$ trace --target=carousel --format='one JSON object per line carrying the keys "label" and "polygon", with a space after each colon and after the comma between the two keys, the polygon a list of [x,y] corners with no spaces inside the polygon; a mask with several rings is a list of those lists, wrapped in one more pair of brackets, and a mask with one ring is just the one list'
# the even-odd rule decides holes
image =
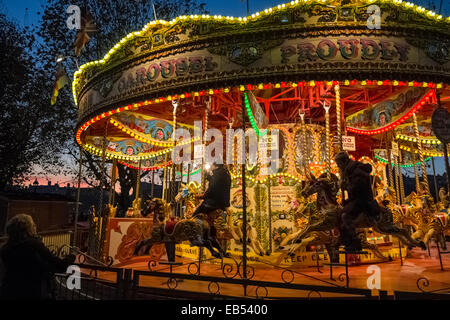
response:
{"label": "carousel", "polygon": [[[346,265],[348,286],[348,266],[368,264],[404,264],[415,254],[435,255],[436,268],[445,270],[446,237],[450,236],[448,181],[440,191],[429,167],[439,157],[445,157],[448,178],[447,152],[450,100],[450,19],[408,2],[371,0],[365,1],[297,0],[241,18],[216,15],[184,15],[169,21],[157,20],[126,36],[100,60],[84,64],[74,75],[73,94],[78,110],[76,139],[80,147],[98,156],[104,167],[122,165],[141,171],[151,171],[152,180],[161,175],[162,197],[141,193],[138,180],[135,200],[123,217],[117,217],[114,196],[101,200],[101,209],[91,215],[90,254],[117,267],[144,264],[154,271],[161,264],[170,264],[171,269],[196,261],[196,273],[210,265],[231,266],[234,262],[244,277],[264,269],[305,270],[313,266],[320,274],[324,265]],[[387,221],[356,226],[363,251],[333,255],[328,245],[337,237],[339,213],[347,195],[339,186],[340,173],[333,156],[345,149],[352,159],[372,165],[372,189]],[[195,195],[207,189],[208,154],[220,136],[222,141],[214,153],[221,153],[232,178],[229,209],[217,211],[207,222],[191,217],[200,202]],[[192,235],[202,233],[207,228],[215,228],[213,248],[192,246]],[[381,9],[380,27],[369,28],[372,4]],[[414,169],[415,189],[407,193],[404,184],[408,168]],[[136,253],[136,246],[144,240],[152,243],[144,255]],[[271,153],[279,155],[263,165],[260,156]],[[432,124],[432,113],[440,110],[440,115]],[[113,173],[111,184],[113,192],[117,177]],[[256,148],[258,156],[253,158],[250,148]],[[210,129],[215,129],[215,139],[211,138]],[[181,136],[175,133],[180,129],[187,134]],[[243,136],[242,131],[254,133]]]}

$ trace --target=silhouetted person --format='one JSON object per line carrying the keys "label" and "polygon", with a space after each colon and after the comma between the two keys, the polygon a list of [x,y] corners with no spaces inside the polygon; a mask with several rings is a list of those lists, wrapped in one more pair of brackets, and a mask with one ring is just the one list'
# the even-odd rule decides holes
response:
{"label": "silhouetted person", "polygon": [[[209,215],[218,209],[225,210],[230,206],[231,175],[230,174],[223,164],[213,163],[211,166],[212,174],[206,178],[209,182],[208,187],[204,194],[197,197],[203,199],[202,203],[197,207],[193,214],[194,217],[202,213],[207,215],[210,219]],[[204,238],[206,239],[210,236],[215,237],[216,231],[212,222],[210,230],[211,234],[209,236],[205,233]],[[195,240],[191,243],[193,244],[202,245]],[[215,219],[211,219],[213,223]]]}
{"label": "silhouetted person", "polygon": [[209,182],[208,188],[204,194],[199,196],[199,198],[204,200],[192,215],[195,216],[200,213],[208,213],[215,210],[220,209],[224,210],[230,206],[230,197],[231,181],[231,177],[228,171],[223,164],[219,164],[213,163],[211,166],[212,171],[212,175],[207,178]]}
{"label": "silhouetted person", "polygon": [[31,216],[23,214],[19,214],[9,220],[6,228],[8,239],[0,250],[0,257],[2,261],[4,275],[1,282],[0,293],[1,299],[30,299],[37,300],[53,298],[53,286],[54,274],[66,272],[68,266],[72,264],[75,259],[75,255],[68,255],[65,259],[60,259],[50,252],[50,251],[36,235],[36,228]]}
{"label": "silhouetted person", "polygon": [[345,246],[347,250],[361,250],[361,242],[356,233],[355,222],[360,214],[365,214],[371,219],[378,220],[380,209],[377,202],[374,198],[371,185],[370,173],[372,170],[372,166],[358,161],[351,160],[345,151],[341,151],[336,155],[335,160],[339,168],[341,180],[341,187],[348,192],[348,199],[344,201],[342,220],[340,231],[341,241]]}

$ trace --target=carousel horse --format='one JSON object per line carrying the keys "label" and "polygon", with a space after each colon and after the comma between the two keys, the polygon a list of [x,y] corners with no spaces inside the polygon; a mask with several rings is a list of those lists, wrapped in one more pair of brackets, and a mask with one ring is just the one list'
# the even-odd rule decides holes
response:
{"label": "carousel horse", "polygon": [[201,185],[196,182],[197,181],[193,181],[188,184],[189,185],[182,184],[179,192],[175,197],[175,201],[178,202],[185,200],[186,208],[184,215],[187,218],[191,218],[200,200],[196,198],[196,194],[200,194],[201,192]]}
{"label": "carousel horse", "polygon": [[[257,255],[264,256],[264,255],[269,253],[265,252],[260,242],[254,234],[252,226],[248,222],[246,226],[247,232],[247,247]],[[244,236],[243,233],[244,229],[243,222],[239,221],[236,226],[233,225],[230,216],[228,223],[229,229],[233,240],[237,243],[243,243]]]}
{"label": "carousel horse", "polygon": [[[326,247],[329,254],[333,261],[337,260],[336,252],[333,248],[336,238],[330,230],[329,232],[323,231],[316,231],[309,233],[306,237],[302,239],[300,243],[295,243],[289,251],[288,255],[292,255],[296,252],[305,252],[308,246],[315,246],[322,245]],[[371,250],[375,256],[383,261],[389,261],[389,258],[385,257],[378,248],[378,246],[374,244],[368,242],[366,237],[365,232],[358,232],[358,236],[360,239],[362,248]]]}
{"label": "carousel horse", "polygon": [[142,217],[141,212],[141,198],[137,197],[132,203],[132,208],[129,208],[127,212],[127,217],[138,218]]}
{"label": "carousel horse", "polygon": [[306,213],[307,209],[311,209],[310,208],[309,204],[306,204],[306,201],[302,196],[301,199],[291,198],[288,194],[286,197],[286,204],[284,208],[287,213],[295,217],[295,223],[298,231],[297,231],[286,236],[281,242],[279,247],[282,251],[286,245],[291,241],[297,238],[301,232],[303,228],[307,226],[308,220]]}
{"label": "carousel horse", "polygon": [[[319,211],[317,215],[299,235],[296,242],[301,242],[301,240],[312,232],[330,231],[338,227],[340,222],[340,217],[342,213],[342,207],[337,204],[336,196],[337,192],[337,177],[333,174],[331,182],[327,179],[325,173],[317,179],[312,175],[312,180],[303,192],[303,196],[307,197],[313,194],[317,193],[317,207]],[[355,224],[356,228],[370,228],[379,233],[392,235],[398,238],[402,242],[408,246],[413,247],[418,246],[425,250],[426,246],[422,241],[418,241],[412,238],[406,230],[394,225],[392,213],[388,208],[381,206],[380,209],[379,219],[376,221],[369,219],[363,214],[361,214]],[[334,247],[337,248],[340,244],[335,242]],[[293,252],[291,248],[290,252]]]}
{"label": "carousel horse", "polygon": [[[226,249],[227,245],[227,241],[233,239],[231,234],[229,225],[228,221],[230,217],[230,213],[228,209],[224,211],[218,209],[213,219],[210,219],[211,231],[215,236],[219,243],[222,249]],[[181,184],[180,192],[176,195],[175,200],[177,202],[185,200],[186,209],[184,215],[187,218],[191,218],[196,208],[202,200],[195,196],[202,193],[201,185],[195,181],[191,181],[188,185]]]}
{"label": "carousel horse", "polygon": [[[199,246],[207,248],[215,258],[219,258],[227,255],[218,242],[214,226],[214,218],[218,213],[218,209],[206,215],[200,214],[192,218],[181,219],[177,219],[173,217],[164,220],[158,224],[154,225],[150,238],[142,240],[135,248],[135,255],[142,255],[147,254],[153,245],[159,243],[165,243],[169,261],[174,261],[174,250],[175,244],[185,241],[189,241],[192,246]],[[165,204],[166,211],[170,211],[170,204]],[[204,234],[209,235],[204,240]]]}
{"label": "carousel horse", "polygon": [[388,208],[393,214],[393,224],[397,225],[401,224],[405,217],[407,207],[396,204],[396,200],[394,196],[395,192],[394,188],[390,187],[385,187],[381,184],[377,189],[377,196],[375,197],[380,207],[384,206]]}
{"label": "carousel horse", "polygon": [[440,188],[439,193],[439,202],[440,210],[445,212],[448,213],[449,213],[450,207],[450,197],[448,193],[446,192],[445,188]]}
{"label": "carousel horse", "polygon": [[[334,258],[336,258],[333,246],[336,240],[332,230],[326,231],[311,231],[306,237],[301,239],[301,242],[294,243],[294,244],[290,249],[288,255],[293,255],[296,251],[304,252],[308,246],[325,245],[330,256],[334,255]],[[364,232],[358,232],[361,242],[362,248],[371,250],[375,256],[385,261],[390,260],[380,252],[377,246],[368,242]],[[285,238],[280,245],[280,250],[293,239],[298,239],[303,230],[300,230],[295,233]],[[322,195],[319,195],[316,205],[319,210],[323,209],[327,210],[331,208],[326,204],[325,198],[319,198]],[[311,215],[311,220],[317,221],[317,211],[316,213]],[[333,183],[337,184],[337,177],[333,175]],[[332,200],[332,195],[327,195],[327,200]],[[319,217],[322,213],[318,213]],[[331,190],[334,187],[330,187]]]}
{"label": "carousel horse", "polygon": [[438,212],[438,207],[433,202],[433,198],[428,194],[413,194],[411,201],[411,206],[408,208],[405,216],[401,222],[405,225],[408,225],[414,228],[415,232],[410,236],[414,239],[424,241],[422,242],[427,243],[433,238],[438,241],[442,248],[446,250],[445,234],[448,228],[448,221],[445,226],[439,217],[435,216]]}

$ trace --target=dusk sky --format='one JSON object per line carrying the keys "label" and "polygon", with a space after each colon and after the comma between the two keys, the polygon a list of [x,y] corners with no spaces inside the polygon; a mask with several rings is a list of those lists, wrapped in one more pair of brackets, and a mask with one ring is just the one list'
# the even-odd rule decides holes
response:
{"label": "dusk sky", "polygon": [[[39,13],[41,6],[47,2],[43,0],[0,0],[0,12],[4,12],[12,20],[22,26],[30,26],[39,22]],[[245,1],[237,0],[230,0],[226,1],[220,0],[204,0],[207,8],[211,14],[220,14],[226,16],[228,15],[237,17],[246,15],[246,5]],[[250,14],[259,11],[284,3],[289,2],[286,0],[261,0],[255,1],[250,0],[249,4],[250,10]],[[439,10],[440,0],[412,0],[413,3],[429,8],[433,7],[429,4],[434,4],[436,12]],[[67,177],[57,177],[49,176],[53,183],[59,182],[60,184],[73,183],[72,179]],[[442,13],[445,17],[450,15],[450,0],[442,0]],[[441,175],[444,171],[444,163],[442,158],[436,158],[436,173]],[[38,181],[45,185],[48,177],[38,174]],[[407,168],[408,175],[413,175],[412,168]],[[33,175],[31,182],[36,178]],[[429,174],[433,170],[429,168]]]}
{"label": "dusk sky", "polygon": [[[41,5],[47,2],[44,0],[0,0],[0,8],[5,11],[9,17],[14,19],[18,23],[22,25],[25,24],[29,25],[38,22],[38,17],[37,13],[40,9]],[[228,15],[237,17],[246,15],[246,5],[245,1],[239,0],[230,0],[226,1],[220,0],[203,0],[211,14],[219,14],[227,16]],[[249,0],[250,14],[259,11],[281,4],[288,2],[288,0]],[[440,3],[442,1],[442,13],[445,17],[450,15],[450,1],[447,0],[411,0],[410,2],[430,8],[432,3],[436,7],[436,11],[438,11]]]}

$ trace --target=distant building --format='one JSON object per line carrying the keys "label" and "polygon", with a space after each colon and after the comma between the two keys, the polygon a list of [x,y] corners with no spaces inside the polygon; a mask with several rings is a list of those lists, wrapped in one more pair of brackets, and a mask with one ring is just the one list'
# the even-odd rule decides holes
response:
{"label": "distant building", "polygon": [[75,202],[74,198],[63,195],[53,194],[43,194],[24,191],[23,192],[5,193],[0,194],[0,235],[4,235],[6,223],[9,219],[18,214],[27,214],[31,216],[35,222],[38,232],[42,232],[70,227],[72,223],[72,219],[75,206]]}
{"label": "distant building", "polygon": [[[0,194],[0,236],[4,233],[6,221],[14,215],[21,213],[30,214],[36,222],[39,232],[47,231],[53,229],[63,228],[69,224],[73,227],[76,209],[76,204],[77,188],[68,184],[62,187],[57,183],[52,185],[50,181],[45,185],[39,185],[37,179],[27,187],[13,186],[8,187],[4,194]],[[79,222],[86,221],[93,205],[97,211],[100,204],[100,190],[96,188],[80,188]],[[141,195],[144,201],[150,198],[151,190],[151,183],[141,182]],[[162,197],[162,186],[154,184],[153,197]],[[109,196],[109,192],[104,191],[103,196],[103,203],[108,203]]]}

